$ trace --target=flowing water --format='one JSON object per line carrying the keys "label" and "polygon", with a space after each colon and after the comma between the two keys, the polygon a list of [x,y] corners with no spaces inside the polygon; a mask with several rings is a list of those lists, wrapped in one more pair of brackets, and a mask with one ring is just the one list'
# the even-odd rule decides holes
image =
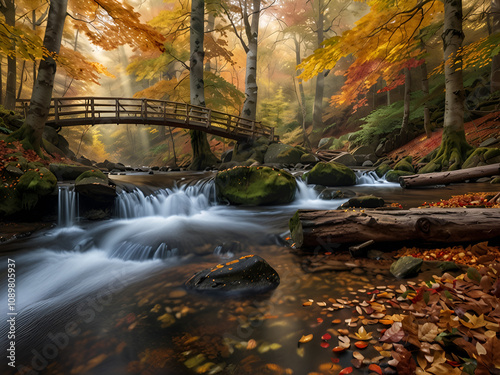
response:
{"label": "flowing water", "polygon": [[[16,265],[15,340],[17,369],[23,374],[22,365],[44,374],[248,374],[272,373],[270,363],[295,374],[328,373],[324,364],[330,361],[329,351],[318,350],[319,345],[298,349],[296,344],[301,335],[317,327],[320,310],[302,310],[302,302],[310,298],[317,300],[343,296],[357,288],[371,287],[381,280],[391,280],[381,268],[354,274],[348,270],[317,275],[304,272],[300,260],[285,244],[288,220],[298,208],[335,209],[347,199],[323,200],[318,198],[320,191],[298,179],[297,199],[289,205],[254,208],[236,207],[217,204],[213,179],[204,176],[196,182],[197,175],[178,178],[179,186],[171,181],[168,188],[157,189],[161,176],[120,176],[120,179],[140,187],[117,197],[115,219],[95,223],[77,223],[76,194],[64,188],[60,190],[59,227],[3,246],[1,265],[12,259]],[[249,253],[261,255],[279,272],[282,283],[275,291],[262,296],[224,299],[186,293],[182,285],[194,272]],[[382,196],[389,202],[404,200],[405,205],[413,205],[412,195],[420,204],[432,194],[446,198],[455,192],[456,188],[427,190],[412,194],[371,174],[358,174],[358,181],[361,185],[347,189]],[[7,332],[9,328],[4,319],[0,326],[1,348],[8,348]],[[9,312],[7,304],[3,301],[0,312],[5,318]],[[7,284],[2,281],[0,293],[7,296]],[[5,266],[0,275],[6,281],[8,272]],[[2,373],[17,373],[12,368],[6,367]],[[155,177],[156,185],[149,182]]]}

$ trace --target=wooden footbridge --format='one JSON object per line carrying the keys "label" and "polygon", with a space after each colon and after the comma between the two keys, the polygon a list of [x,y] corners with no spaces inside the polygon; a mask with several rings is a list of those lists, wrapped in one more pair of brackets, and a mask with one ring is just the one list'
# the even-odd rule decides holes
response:
{"label": "wooden footbridge", "polygon": [[[274,135],[274,128],[236,116],[206,108],[183,103],[160,100],[135,98],[99,97],[64,97],[52,99],[49,115],[46,125],[58,128],[71,126],[113,124],[129,124],[163,126],[198,130],[226,138],[242,141],[263,136],[272,140],[279,140],[278,136]],[[29,108],[29,100],[22,99],[17,101],[16,110],[26,115]]]}

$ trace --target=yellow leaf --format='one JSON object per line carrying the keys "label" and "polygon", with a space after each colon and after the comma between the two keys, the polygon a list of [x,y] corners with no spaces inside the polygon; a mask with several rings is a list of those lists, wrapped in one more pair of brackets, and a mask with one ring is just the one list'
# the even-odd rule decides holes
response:
{"label": "yellow leaf", "polygon": [[303,335],[299,340],[300,343],[305,343],[310,342],[313,338],[313,334],[309,334],[307,335]]}
{"label": "yellow leaf", "polygon": [[372,338],[372,332],[369,332],[369,333],[365,330],[364,326],[361,326],[355,334],[356,337],[360,340],[371,340]]}

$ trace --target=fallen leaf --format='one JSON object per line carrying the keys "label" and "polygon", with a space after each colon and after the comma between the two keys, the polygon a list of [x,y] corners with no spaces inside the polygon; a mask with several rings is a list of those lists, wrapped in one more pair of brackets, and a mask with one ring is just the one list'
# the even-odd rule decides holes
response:
{"label": "fallen leaf", "polygon": [[363,349],[367,347],[369,345],[366,342],[362,341],[356,341],[354,345],[359,349]]}
{"label": "fallen leaf", "polygon": [[351,367],[347,367],[345,368],[339,372],[339,375],[343,375],[352,373],[353,372],[353,368]]}
{"label": "fallen leaf", "polygon": [[380,366],[376,364],[370,364],[368,368],[369,368],[369,370],[376,373],[380,375],[382,375],[382,370]]}
{"label": "fallen leaf", "polygon": [[307,334],[309,335],[304,335],[299,339],[299,343],[305,343],[310,342],[313,338],[313,334]]}
{"label": "fallen leaf", "polygon": [[372,332],[367,332],[364,327],[365,326],[361,326],[355,334],[356,337],[360,340],[371,340],[372,338]]}
{"label": "fallen leaf", "polygon": [[326,333],[320,337],[322,338],[320,339],[325,340],[329,340],[333,337],[328,333]]}

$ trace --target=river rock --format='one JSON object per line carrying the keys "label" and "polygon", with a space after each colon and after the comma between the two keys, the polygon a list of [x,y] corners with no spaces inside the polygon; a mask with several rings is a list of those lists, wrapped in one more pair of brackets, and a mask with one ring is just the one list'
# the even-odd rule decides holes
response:
{"label": "river rock", "polygon": [[208,292],[228,294],[250,294],[263,293],[273,289],[279,285],[280,281],[278,273],[262,258],[256,255],[247,255],[238,259],[198,272],[185,282],[185,286],[189,289],[201,292]]}
{"label": "river rock", "polygon": [[84,172],[95,169],[89,166],[61,164],[54,163],[49,165],[49,169],[56,177],[59,181],[70,180],[75,180]]}
{"label": "river rock", "polygon": [[355,166],[358,164],[356,158],[352,155],[349,153],[344,153],[334,158],[332,161],[338,163],[342,164],[346,166]]}
{"label": "river rock", "polygon": [[21,196],[22,207],[26,209],[31,209],[37,204],[40,197],[51,194],[54,190],[57,184],[57,179],[51,171],[44,167],[42,167],[35,170],[29,170],[21,176],[17,185],[17,189]]}
{"label": "river rock", "polygon": [[113,200],[116,195],[116,189],[114,186],[110,186],[108,182],[108,178],[99,170],[91,170],[83,173],[76,179],[75,184],[75,190],[81,194],[97,201],[106,201]]}
{"label": "river rock", "polygon": [[406,171],[398,170],[391,170],[387,172],[385,176],[386,180],[390,182],[399,183],[399,177],[401,176],[405,176],[414,175],[414,173]]}
{"label": "river rock", "polygon": [[411,156],[407,156],[401,160],[394,166],[394,170],[401,171],[411,172],[413,175],[415,172],[414,168],[412,165],[412,158]]}
{"label": "river rock", "polygon": [[483,147],[481,148],[477,148],[462,165],[462,169],[470,168],[480,166],[488,165],[498,163],[500,163],[500,149],[496,148],[487,148]]}
{"label": "river rock", "polygon": [[249,205],[254,206],[290,203],[295,198],[296,184],[296,179],[290,174],[282,170],[268,167],[257,167],[238,167],[218,172],[215,179],[215,184],[219,198],[227,201],[231,204],[240,205]]}
{"label": "river rock", "polygon": [[390,272],[397,278],[404,278],[412,276],[419,272],[423,263],[422,259],[410,256],[406,256],[400,258],[390,266]]}
{"label": "river rock", "polygon": [[365,196],[361,196],[352,198],[347,202],[348,206],[349,207],[372,208],[382,207],[385,205],[385,201],[382,198],[371,195],[367,195]]}
{"label": "river rock", "polygon": [[[316,156],[312,154],[308,153],[306,153],[302,155],[300,159],[302,161],[300,162],[305,164],[309,163],[314,163],[318,162],[318,160]],[[296,166],[298,169],[298,164],[300,164],[299,162]]]}
{"label": "river rock", "polygon": [[381,178],[391,169],[389,164],[387,163],[382,163],[376,168],[375,172],[379,178]]}
{"label": "river rock", "polygon": [[491,137],[487,139],[480,144],[479,147],[488,147],[498,142],[499,142],[495,137]]}
{"label": "river rock", "polygon": [[296,164],[301,162],[301,158],[304,152],[295,147],[285,144],[276,143],[269,145],[264,157],[264,163],[269,164],[276,164],[274,163],[283,164]]}
{"label": "river rock", "polygon": [[349,167],[332,161],[328,163],[320,162],[310,171],[305,176],[308,184],[314,184],[326,186],[351,186],[356,184],[356,175]]}

